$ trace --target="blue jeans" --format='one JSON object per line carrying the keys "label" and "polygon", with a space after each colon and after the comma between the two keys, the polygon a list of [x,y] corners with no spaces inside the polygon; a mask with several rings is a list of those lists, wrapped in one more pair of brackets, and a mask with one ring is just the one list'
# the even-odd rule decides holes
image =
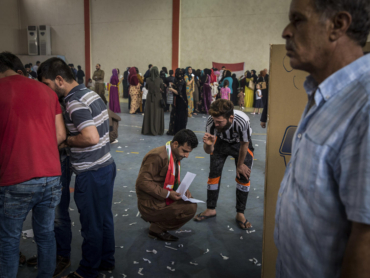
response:
{"label": "blue jeans", "polygon": [[55,207],[59,204],[61,193],[60,177],[49,177],[37,178],[15,185],[0,187],[0,278],[13,278],[17,276],[19,261],[19,246],[23,223],[26,218],[28,213],[32,208],[32,225],[34,233],[34,238],[37,244],[38,262],[38,277],[43,278],[48,278],[52,277],[56,266],[56,247],[54,231],[54,225]]}
{"label": "blue jeans", "polygon": [[54,223],[55,229],[54,228],[57,247],[57,255],[60,256],[69,258],[71,253],[72,232],[71,229],[71,221],[69,213],[70,195],[70,189],[69,189],[72,173],[70,162],[70,158],[67,156],[61,163],[62,176],[60,180],[62,187],[62,193],[60,202],[55,211],[55,219]]}
{"label": "blue jeans", "polygon": [[98,270],[100,265],[107,267],[115,265],[114,255],[115,251],[114,226],[112,208],[112,203],[114,182],[116,174],[116,166],[114,162],[111,164],[97,170],[87,171],[77,175],[75,185],[75,189],[74,198],[80,214],[81,230],[81,234],[83,238],[82,251],[82,259],[79,267],[76,272],[84,278],[96,277],[99,275]]}

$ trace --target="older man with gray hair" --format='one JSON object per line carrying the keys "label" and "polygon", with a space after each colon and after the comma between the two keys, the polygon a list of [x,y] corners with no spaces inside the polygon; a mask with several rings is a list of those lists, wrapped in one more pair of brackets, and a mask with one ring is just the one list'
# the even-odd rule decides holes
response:
{"label": "older man with gray hair", "polygon": [[370,0],[292,0],[289,15],[290,22],[282,33],[286,43],[287,55],[293,68],[310,73],[304,85],[309,99],[293,140],[292,155],[284,176],[278,196],[275,221],[275,242],[279,252],[276,268],[277,272],[276,277],[302,278],[306,277],[355,278],[369,277],[370,273],[370,111],[370,55],[364,55],[362,47],[366,44],[370,29]]}

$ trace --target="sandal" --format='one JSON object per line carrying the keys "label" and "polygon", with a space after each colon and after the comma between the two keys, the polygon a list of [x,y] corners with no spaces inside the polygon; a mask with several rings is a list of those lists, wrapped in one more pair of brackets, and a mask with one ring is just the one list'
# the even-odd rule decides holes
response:
{"label": "sandal", "polygon": [[[248,222],[249,223],[247,219],[246,220],[245,222],[240,221],[236,219],[235,219],[239,227],[243,230],[248,230],[251,228],[249,227],[250,228],[245,228],[245,226]],[[243,224],[244,227],[242,227]]]}
{"label": "sandal", "polygon": [[[216,217],[217,214],[209,216],[201,215],[201,213],[199,213],[194,219],[194,221],[201,222],[207,219],[211,218]],[[201,218],[203,219],[198,219]]]}

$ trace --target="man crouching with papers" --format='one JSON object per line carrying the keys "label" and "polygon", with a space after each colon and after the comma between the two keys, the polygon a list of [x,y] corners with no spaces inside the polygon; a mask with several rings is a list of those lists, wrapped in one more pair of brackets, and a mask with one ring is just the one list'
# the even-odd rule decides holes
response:
{"label": "man crouching with papers", "polygon": [[[177,230],[195,216],[197,205],[193,203],[183,201],[180,193],[175,192],[180,184],[180,163],[183,158],[187,158],[192,150],[197,147],[198,143],[197,136],[190,130],[184,129],[175,134],[173,140],[166,143],[166,145],[154,149],[147,153],[143,160],[136,183],[136,190],[138,201],[138,208],[143,219],[151,223],[149,230],[149,237],[165,241],[177,241],[178,238],[168,233],[168,230]],[[187,198],[192,198],[188,189],[185,194]]]}

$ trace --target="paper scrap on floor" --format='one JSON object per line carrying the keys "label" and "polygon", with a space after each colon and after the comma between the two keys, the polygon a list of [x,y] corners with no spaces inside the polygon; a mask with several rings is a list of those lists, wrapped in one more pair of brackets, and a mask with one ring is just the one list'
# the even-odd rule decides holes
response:
{"label": "paper scrap on floor", "polygon": [[27,237],[32,238],[34,237],[33,229],[28,230],[22,231],[22,234]]}
{"label": "paper scrap on floor", "polygon": [[192,198],[187,198],[185,194],[187,190],[188,190],[196,175],[196,174],[188,172],[187,172],[185,176],[181,182],[176,192],[181,194],[183,200],[185,201],[189,201],[193,203],[204,203],[204,201]]}

